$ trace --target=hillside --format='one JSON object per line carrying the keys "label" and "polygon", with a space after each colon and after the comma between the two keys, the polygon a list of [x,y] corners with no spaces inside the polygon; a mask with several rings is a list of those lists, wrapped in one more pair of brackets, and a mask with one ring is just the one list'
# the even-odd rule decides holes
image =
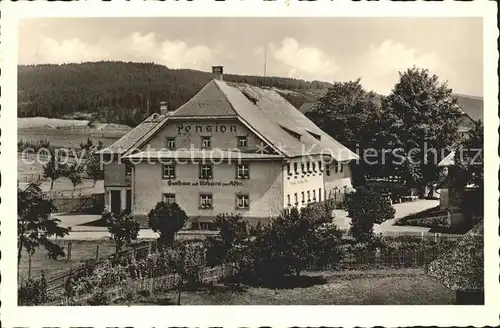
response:
{"label": "hillside", "polygon": [[[211,73],[185,69],[170,69],[164,66],[151,63],[113,62],[87,62],[89,63],[54,65],[31,65],[18,67],[18,117],[42,116],[52,118],[89,118],[100,121],[134,126],[144,119],[148,113],[158,111],[160,101],[167,101],[169,108],[177,108],[197,93],[212,77]],[[273,88],[298,108],[306,102],[314,102],[328,86],[326,82],[314,81],[310,82],[291,78],[249,76],[225,74],[224,79],[228,81],[247,83],[259,86]]]}

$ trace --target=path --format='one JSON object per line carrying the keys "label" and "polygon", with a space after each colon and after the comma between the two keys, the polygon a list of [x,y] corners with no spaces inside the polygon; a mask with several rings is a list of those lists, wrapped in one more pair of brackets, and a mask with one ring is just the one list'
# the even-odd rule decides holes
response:
{"label": "path", "polygon": [[393,224],[398,220],[403,217],[420,212],[435,207],[439,205],[439,200],[433,200],[421,199],[416,201],[394,204],[393,206],[396,210],[394,219],[388,220],[379,225],[377,224],[375,225],[374,230],[375,233],[383,233],[414,232],[420,233],[423,232],[427,232],[431,229],[429,228],[413,226],[397,226]]}
{"label": "path", "polygon": [[[417,201],[396,204],[392,205],[395,209],[395,218],[387,221],[381,224],[375,224],[374,228],[374,232],[378,234],[409,233],[415,233],[428,232],[430,228],[407,226],[395,226],[394,224],[397,219],[437,206],[440,202],[436,200],[415,200]],[[71,232],[64,239],[81,240],[96,240],[110,237],[106,227],[82,226],[82,224],[99,219],[100,215],[77,214],[59,213],[54,216],[61,220],[61,226],[66,227],[71,227]],[[335,217],[334,221],[339,228],[346,230],[350,228],[350,219],[347,215],[347,212],[342,210],[334,210]],[[141,229],[138,238],[157,238],[158,234],[149,229]]]}
{"label": "path", "polygon": [[[415,233],[428,232],[430,228],[407,226],[398,226],[394,225],[397,219],[407,216],[407,215],[417,213],[436,206],[439,204],[439,200],[429,200],[423,199],[409,202],[394,204],[393,206],[395,210],[395,218],[387,221],[381,224],[375,224],[374,228],[374,232],[378,234],[405,233]],[[342,210],[334,210],[335,217],[334,221],[339,228],[347,230],[350,228],[350,223],[351,219],[347,216],[347,212]]]}

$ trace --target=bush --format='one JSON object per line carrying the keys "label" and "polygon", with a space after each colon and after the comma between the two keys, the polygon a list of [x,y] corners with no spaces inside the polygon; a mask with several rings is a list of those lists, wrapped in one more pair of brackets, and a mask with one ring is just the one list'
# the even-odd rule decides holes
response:
{"label": "bush", "polygon": [[94,306],[103,305],[107,305],[111,303],[111,299],[110,296],[101,289],[98,289],[93,293],[91,297],[88,301],[88,304]]}
{"label": "bush", "polygon": [[117,216],[109,211],[105,211],[102,215],[102,219],[106,224],[109,232],[113,238],[115,242],[115,247],[116,253],[119,253],[124,245],[130,245],[134,239],[136,240],[139,232],[140,226],[139,222],[130,214],[123,212]]}
{"label": "bush", "polygon": [[188,218],[184,210],[182,210],[176,202],[169,204],[164,202],[160,202],[156,204],[155,208],[150,211],[148,215],[148,225],[154,232],[158,232],[160,236],[159,241],[160,245],[165,246],[173,243],[176,233],[183,228]]}
{"label": "bush", "polygon": [[351,219],[351,233],[355,239],[362,242],[370,240],[373,235],[373,227],[375,223],[379,224],[387,220],[394,218],[395,210],[391,205],[389,200],[380,193],[364,188],[359,188],[353,193],[346,196],[346,203],[349,216]]}
{"label": "bush", "polygon": [[[244,240],[248,239],[252,230],[250,224],[242,218],[242,216],[238,214],[235,215],[231,214],[219,214],[214,221],[214,224],[220,233],[216,236],[210,236],[205,239],[204,244],[207,251],[207,265],[212,266],[219,265],[228,260],[229,251],[237,246],[242,244]],[[233,252],[231,255],[232,259],[228,261],[235,260],[238,256]]]}
{"label": "bush", "polygon": [[325,223],[314,230],[314,241],[312,251],[312,256],[313,262],[316,266],[323,267],[332,265],[334,266],[342,259],[342,252],[340,246],[342,242],[343,231],[334,224],[332,223]]}
{"label": "bush", "polygon": [[443,254],[429,265],[426,270],[429,275],[437,279],[447,287],[455,291],[477,291],[475,292],[484,291],[484,236],[472,233],[468,233],[459,240],[456,246],[447,253]]}
{"label": "bush", "polygon": [[30,279],[22,281],[20,286],[18,290],[18,304],[22,306],[27,305],[40,305],[45,303],[48,301],[47,290],[47,284],[44,275],[39,279]]}
{"label": "bush", "polygon": [[253,273],[260,281],[274,281],[285,275],[293,273],[298,276],[310,263],[325,263],[329,261],[338,261],[340,257],[337,247],[342,232],[334,225],[329,207],[317,202],[299,210],[295,208],[284,210],[276,219],[272,219],[269,224],[256,232],[254,237],[248,245],[242,245],[241,249],[244,250],[245,264],[253,267]]}

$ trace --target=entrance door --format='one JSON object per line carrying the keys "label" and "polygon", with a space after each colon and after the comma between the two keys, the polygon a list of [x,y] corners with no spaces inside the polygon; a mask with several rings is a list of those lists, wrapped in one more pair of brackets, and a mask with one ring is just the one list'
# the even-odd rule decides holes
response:
{"label": "entrance door", "polygon": [[117,190],[111,190],[111,211],[115,214],[119,214],[121,210],[121,191]]}
{"label": "entrance door", "polygon": [[131,212],[131,208],[132,194],[131,190],[126,190],[126,209],[129,214]]}

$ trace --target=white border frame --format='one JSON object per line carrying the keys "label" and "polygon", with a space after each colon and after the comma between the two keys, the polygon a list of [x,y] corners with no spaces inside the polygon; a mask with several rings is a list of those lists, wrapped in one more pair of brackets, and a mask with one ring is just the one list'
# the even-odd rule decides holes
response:
{"label": "white border frame", "polygon": [[[499,160],[495,150],[498,143],[498,121],[497,110],[498,78],[497,73],[498,52],[496,44],[498,33],[496,26],[496,5],[493,1],[457,2],[380,2],[318,1],[314,2],[293,0],[268,2],[258,1],[205,1],[147,2],[139,1],[104,3],[90,0],[86,2],[15,2],[2,2],[0,58],[1,71],[0,82],[2,87],[0,121],[2,136],[0,163],[2,178],[0,212],[3,216],[0,239],[2,252],[0,268],[2,274],[1,293],[3,325],[8,327],[17,326],[36,327],[47,326],[156,326],[160,324],[168,326],[334,326],[401,326],[412,325],[463,326],[470,325],[479,326],[499,324],[499,239],[497,235],[498,227],[498,194],[497,175]],[[202,17],[206,16],[281,17],[333,16],[338,17],[416,17],[483,17],[483,70],[485,118],[485,175],[485,207],[485,306],[257,306],[202,306],[162,307],[158,306],[58,307],[17,307],[16,282],[16,255],[4,250],[16,248],[15,228],[16,202],[15,194],[16,176],[12,174],[16,160],[16,120],[17,82],[17,22],[19,18],[38,17],[82,17],[86,16],[101,17],[166,17],[181,16]]]}

